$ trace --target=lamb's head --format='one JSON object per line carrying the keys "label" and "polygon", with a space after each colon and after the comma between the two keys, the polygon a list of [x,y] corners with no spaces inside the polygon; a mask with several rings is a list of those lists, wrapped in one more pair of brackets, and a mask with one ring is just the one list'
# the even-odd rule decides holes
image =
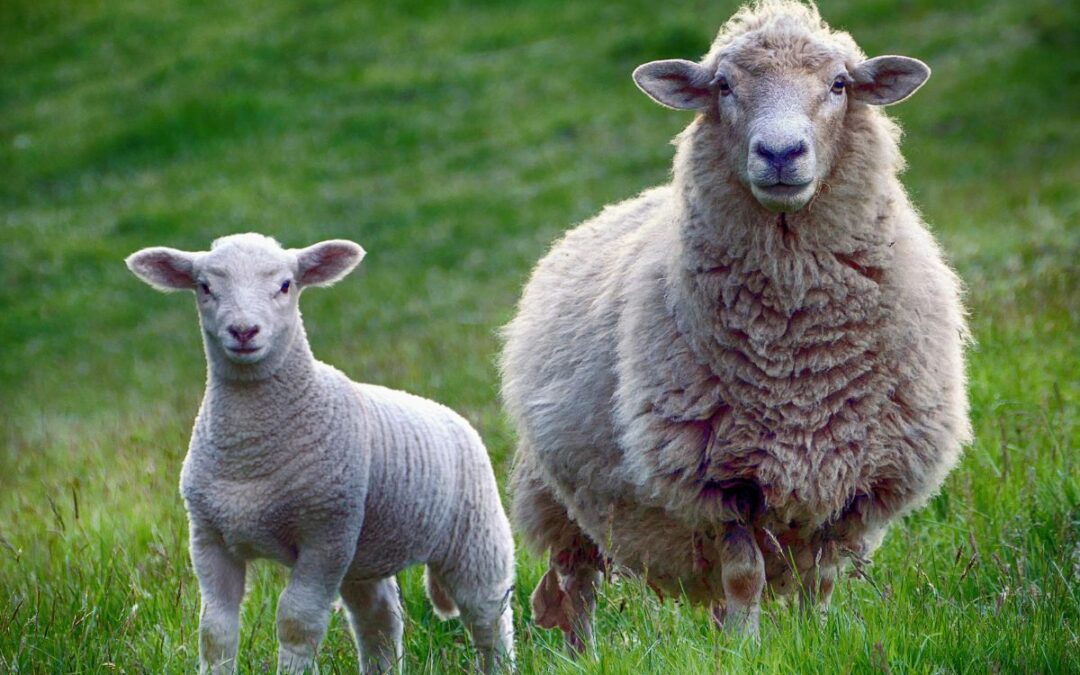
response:
{"label": "lamb's head", "polygon": [[139,251],[126,258],[126,264],[137,277],[159,290],[189,290],[195,292],[208,358],[213,362],[225,363],[234,369],[282,361],[299,332],[301,321],[298,303],[299,292],[306,287],[330,285],[349,273],[362,259],[364,252],[358,244],[343,240],[325,241],[303,249],[284,249],[273,239],[259,234],[247,233],[223,237],[213,242],[209,252],[190,252],[164,247],[151,247]]}
{"label": "lamb's head", "polygon": [[634,70],[634,81],[647,95],[667,107],[700,111],[700,124],[713,125],[717,169],[735,175],[763,207],[776,212],[795,212],[807,205],[834,170],[850,115],[868,106],[888,105],[906,99],[926,81],[931,71],[922,61],[902,56],[865,57],[847,33],[830,30],[814,6],[788,0],[763,0],[740,10],[722,28],[709,53],[698,63],[682,60],[653,61]]}

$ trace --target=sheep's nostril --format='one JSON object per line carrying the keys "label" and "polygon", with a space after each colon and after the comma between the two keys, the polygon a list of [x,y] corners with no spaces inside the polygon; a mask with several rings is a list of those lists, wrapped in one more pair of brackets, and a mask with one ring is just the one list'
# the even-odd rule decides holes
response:
{"label": "sheep's nostril", "polygon": [[760,142],[756,143],[753,151],[772,166],[778,168],[783,168],[792,161],[806,153],[808,149],[804,141],[798,142],[779,149],[771,148]]}
{"label": "sheep's nostril", "polygon": [[800,141],[787,149],[782,156],[785,161],[789,161],[805,154],[807,150],[807,147],[805,143]]}
{"label": "sheep's nostril", "polygon": [[260,329],[257,325],[252,326],[234,325],[228,328],[229,333],[240,343],[245,343],[252,339],[256,335],[257,335]]}
{"label": "sheep's nostril", "polygon": [[762,158],[771,164],[773,161],[775,156],[773,152],[762,143],[760,141],[754,145],[754,152]]}

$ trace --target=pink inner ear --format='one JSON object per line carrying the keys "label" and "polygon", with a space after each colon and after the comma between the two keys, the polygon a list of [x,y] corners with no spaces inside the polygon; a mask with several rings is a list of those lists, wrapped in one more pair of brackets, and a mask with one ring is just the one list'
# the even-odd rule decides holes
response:
{"label": "pink inner ear", "polygon": [[194,281],[191,275],[190,265],[177,259],[167,252],[149,254],[143,259],[138,261],[138,265],[147,275],[165,285],[175,288],[187,288],[193,285]]}
{"label": "pink inner ear", "polygon": [[308,285],[315,285],[334,280],[349,270],[357,260],[356,251],[346,246],[327,244],[306,252],[301,256],[301,283]]}
{"label": "pink inner ear", "polygon": [[868,60],[856,68],[853,74],[855,81],[852,93],[865,102],[876,105],[887,105],[904,100],[921,87],[929,77],[930,71],[926,65],[919,61],[905,57],[883,56]]}

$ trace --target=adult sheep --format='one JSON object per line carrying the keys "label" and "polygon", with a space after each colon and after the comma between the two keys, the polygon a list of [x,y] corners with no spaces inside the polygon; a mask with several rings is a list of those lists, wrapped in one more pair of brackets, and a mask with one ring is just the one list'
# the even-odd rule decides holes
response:
{"label": "adult sheep", "polygon": [[308,671],[327,626],[333,599],[340,592],[368,673],[398,672],[402,656],[402,611],[395,574],[411,564],[426,563],[428,591],[439,617],[462,614],[487,672],[513,660],[513,630],[509,597],[513,581],[513,540],[484,444],[468,422],[439,403],[379,386],[357,383],[312,356],[300,315],[299,296],[305,288],[330,285],[352,271],[365,252],[353,242],[335,240],[287,251],[271,238],[251,233],[219,238],[208,252],[188,252],[162,247],[144,249],[127,258],[127,265],[140,279],[161,290],[190,290],[196,294],[209,375],[180,480],[189,518],[192,560],[201,591],[200,672],[235,672],[246,563],[253,558],[271,558],[293,569],[278,604],[279,673]]}
{"label": "adult sheep", "polygon": [[923,62],[900,56],[865,57],[848,34],[829,29],[813,5],[767,0],[742,8],[726,23],[701,63],[669,59],[637,67],[633,79],[644,92],[664,106],[698,113],[677,139],[672,182],[611,207],[565,235],[536,267],[505,335],[502,396],[520,437],[512,484],[512,519],[534,550],[550,552],[550,567],[531,597],[535,620],[543,627],[561,627],[573,649],[589,644],[596,586],[605,559],[642,574],[660,590],[712,604],[726,629],[756,635],[765,583],[781,595],[798,589],[807,606],[825,607],[845,555],[866,558],[880,543],[890,521],[922,504],[938,490],[969,437],[963,356],[966,331],[958,281],[896,178],[902,167],[898,128],[879,108],[909,97],[930,75]]}

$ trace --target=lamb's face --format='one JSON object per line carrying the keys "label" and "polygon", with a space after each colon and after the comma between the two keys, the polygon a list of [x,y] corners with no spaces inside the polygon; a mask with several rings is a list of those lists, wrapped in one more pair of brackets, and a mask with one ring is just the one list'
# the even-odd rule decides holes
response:
{"label": "lamb's face", "polygon": [[900,56],[885,56],[863,61],[847,34],[824,36],[785,26],[738,35],[717,47],[701,64],[680,60],[653,61],[635,69],[634,80],[645,93],[667,107],[701,111],[704,123],[718,127],[711,136],[724,140],[716,145],[716,166],[736,177],[761,206],[774,212],[795,212],[807,206],[834,168],[849,108],[862,105],[887,105],[907,98],[929,78],[929,67],[917,60]]}
{"label": "lamb's face", "polygon": [[299,286],[296,282],[297,268],[296,256],[273,243],[243,239],[223,242],[195,260],[193,271],[200,320],[207,346],[233,363],[242,364],[256,363],[288,345],[300,320],[298,305]]}
{"label": "lamb's face", "polygon": [[283,355],[291,346],[301,320],[298,305],[299,292],[305,287],[330,285],[350,272],[363,258],[364,250],[354,243],[342,240],[331,240],[302,249],[285,249],[269,237],[249,233],[225,237],[215,241],[209,252],[188,252],[162,247],[144,249],[127,258],[128,267],[141,279],[161,290],[191,290],[195,293],[208,356],[213,360],[223,359],[236,366],[252,366]]}

